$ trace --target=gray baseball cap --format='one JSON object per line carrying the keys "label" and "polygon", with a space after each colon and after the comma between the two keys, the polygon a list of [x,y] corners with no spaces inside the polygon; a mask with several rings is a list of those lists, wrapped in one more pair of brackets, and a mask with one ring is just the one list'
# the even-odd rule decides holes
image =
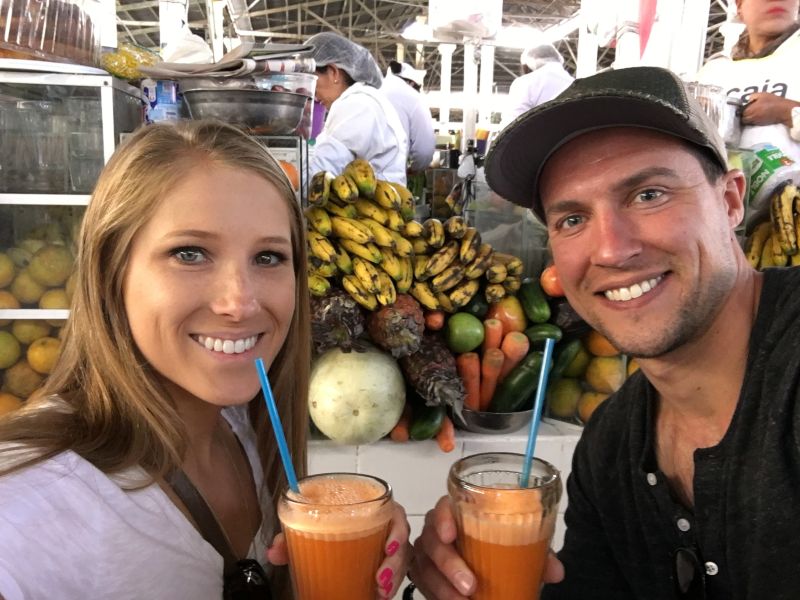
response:
{"label": "gray baseball cap", "polygon": [[499,195],[523,207],[530,208],[544,222],[544,217],[538,190],[539,179],[546,162],[561,146],[583,133],[610,127],[634,127],[655,130],[681,138],[702,148],[727,171],[727,156],[724,143],[716,127],[695,98],[688,94],[683,81],[669,70],[657,67],[633,67],[604,72],[576,80],[559,96],[524,113],[499,133],[486,158],[485,173],[490,188]]}

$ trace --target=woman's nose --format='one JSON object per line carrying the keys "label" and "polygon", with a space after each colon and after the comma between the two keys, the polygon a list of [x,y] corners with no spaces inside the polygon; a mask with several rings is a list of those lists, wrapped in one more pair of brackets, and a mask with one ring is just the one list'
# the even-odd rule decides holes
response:
{"label": "woman's nose", "polygon": [[220,272],[218,280],[215,285],[216,290],[212,302],[212,310],[217,314],[224,315],[238,321],[243,320],[257,313],[259,309],[259,304],[256,294],[256,288],[246,268],[240,267],[231,267]]}

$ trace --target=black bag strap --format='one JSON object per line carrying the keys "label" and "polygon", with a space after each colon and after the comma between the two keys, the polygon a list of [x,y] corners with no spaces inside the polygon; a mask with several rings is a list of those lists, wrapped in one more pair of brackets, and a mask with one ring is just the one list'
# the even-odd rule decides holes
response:
{"label": "black bag strap", "polygon": [[224,574],[228,575],[237,570],[237,560],[219,523],[208,505],[202,496],[186,475],[182,469],[175,468],[168,478],[168,482],[189,511],[198,526],[202,536],[224,559]]}

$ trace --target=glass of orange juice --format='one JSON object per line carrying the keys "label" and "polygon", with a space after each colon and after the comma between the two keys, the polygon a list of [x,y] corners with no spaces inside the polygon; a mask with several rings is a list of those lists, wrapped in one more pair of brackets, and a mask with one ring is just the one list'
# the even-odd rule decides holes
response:
{"label": "glass of orange juice", "polygon": [[282,496],[278,506],[278,514],[288,546],[291,574],[295,600],[374,600],[377,596],[376,572],[385,554],[384,548],[388,533],[392,514],[392,490],[386,482],[375,477],[352,473],[329,473],[306,477],[299,481],[300,496],[288,489]]}
{"label": "glass of orange juice", "polygon": [[520,487],[524,455],[511,453],[485,453],[466,457],[453,464],[448,475],[448,490],[458,530],[457,547],[477,578],[477,588],[472,600],[538,600],[545,561],[554,531],[562,487],[561,475],[552,465],[534,457],[527,487]]}

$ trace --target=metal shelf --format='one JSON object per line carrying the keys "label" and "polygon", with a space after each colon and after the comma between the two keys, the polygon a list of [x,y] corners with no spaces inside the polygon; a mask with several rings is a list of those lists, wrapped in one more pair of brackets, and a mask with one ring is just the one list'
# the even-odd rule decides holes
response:
{"label": "metal shelf", "polygon": [[66,309],[0,309],[0,319],[21,320],[21,319],[34,320],[67,320],[70,311]]}

